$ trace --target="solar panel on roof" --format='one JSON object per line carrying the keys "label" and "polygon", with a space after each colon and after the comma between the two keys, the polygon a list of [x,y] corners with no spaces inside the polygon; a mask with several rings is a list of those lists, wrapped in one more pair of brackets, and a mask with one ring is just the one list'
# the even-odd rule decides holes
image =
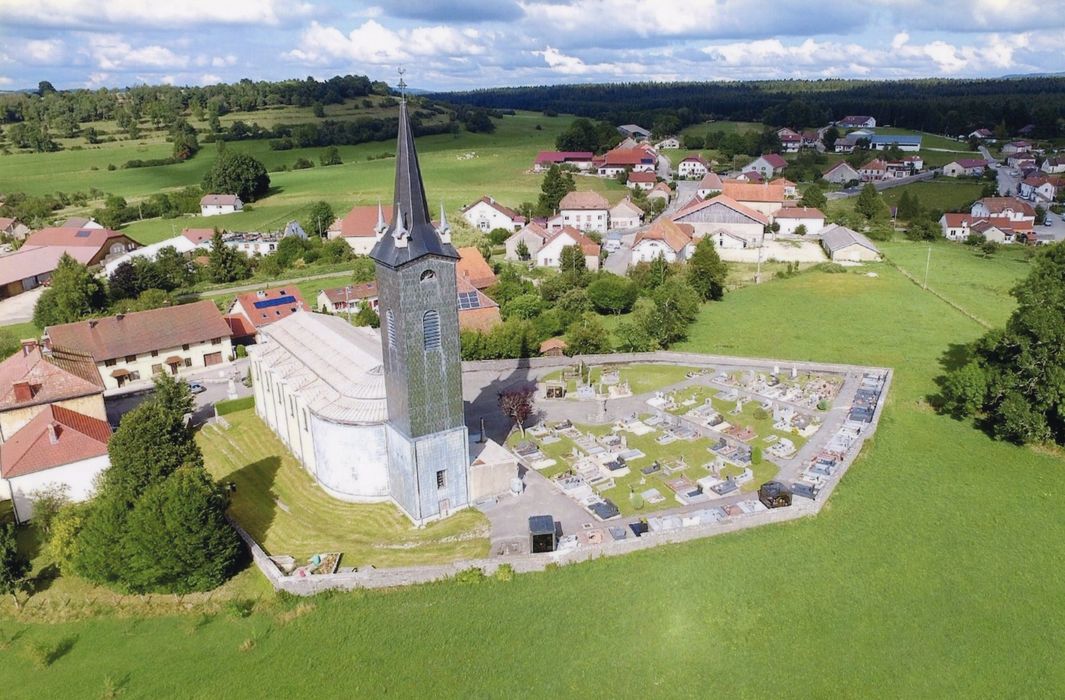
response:
{"label": "solar panel on roof", "polygon": [[468,292],[459,292],[458,297],[459,309],[464,310],[480,308],[479,298],[476,292],[472,291]]}
{"label": "solar panel on roof", "polygon": [[268,299],[254,302],[254,308],[259,309],[269,308],[282,305],[296,302],[296,299],[292,296],[285,296],[272,299]]}
{"label": "solar panel on roof", "polygon": [[80,238],[87,238],[91,236],[91,231],[87,230],[80,230],[76,232],[75,237]]}

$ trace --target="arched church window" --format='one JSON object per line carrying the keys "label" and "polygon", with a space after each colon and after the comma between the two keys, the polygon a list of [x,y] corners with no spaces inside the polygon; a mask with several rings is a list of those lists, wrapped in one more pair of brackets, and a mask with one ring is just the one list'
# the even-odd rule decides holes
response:
{"label": "arched church window", "polygon": [[427,351],[441,348],[440,320],[438,311],[430,310],[423,315],[423,338],[424,348]]}
{"label": "arched church window", "polygon": [[434,271],[427,269],[421,273],[420,280],[422,282],[430,281],[434,279],[435,275]]}
{"label": "arched church window", "polygon": [[389,348],[396,348],[396,333],[394,312],[390,309],[386,313],[386,329]]}

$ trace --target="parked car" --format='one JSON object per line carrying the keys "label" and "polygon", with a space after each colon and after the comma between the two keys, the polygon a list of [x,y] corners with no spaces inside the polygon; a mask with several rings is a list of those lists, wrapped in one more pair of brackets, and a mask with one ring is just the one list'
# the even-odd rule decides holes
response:
{"label": "parked car", "polygon": [[207,389],[205,385],[199,382],[193,381],[189,382],[190,393],[196,394],[204,393]]}

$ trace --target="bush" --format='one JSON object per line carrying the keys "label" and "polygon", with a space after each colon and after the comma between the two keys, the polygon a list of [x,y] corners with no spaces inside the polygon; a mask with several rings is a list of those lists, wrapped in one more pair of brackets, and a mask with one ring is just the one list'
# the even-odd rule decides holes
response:
{"label": "bush", "polygon": [[235,357],[239,359],[247,358],[247,348],[243,345],[237,345],[234,351]]}
{"label": "bush", "polygon": [[761,464],[763,461],[763,451],[761,445],[756,445],[752,448],[751,457],[752,464],[757,465]]}
{"label": "bush", "polygon": [[755,419],[760,421],[765,420],[770,416],[765,409],[759,406],[754,409],[752,414]]}
{"label": "bush", "polygon": [[508,582],[514,579],[515,573],[513,567],[509,564],[504,563],[498,566],[494,574],[494,578],[498,581],[503,582]]}
{"label": "bush", "polygon": [[818,410],[822,411],[826,411],[830,408],[830,403],[825,399],[821,399],[817,404]]}
{"label": "bush", "polygon": [[839,263],[831,262],[823,262],[814,266],[814,270],[825,273],[834,274],[843,273],[847,272],[847,268]]}
{"label": "bush", "polygon": [[480,583],[486,580],[486,577],[482,569],[475,567],[471,567],[461,571],[455,575],[454,580],[459,583],[467,584],[476,583]]}
{"label": "bush", "polygon": [[254,408],[254,396],[250,396],[219,402],[215,404],[216,415],[222,416],[248,409]]}

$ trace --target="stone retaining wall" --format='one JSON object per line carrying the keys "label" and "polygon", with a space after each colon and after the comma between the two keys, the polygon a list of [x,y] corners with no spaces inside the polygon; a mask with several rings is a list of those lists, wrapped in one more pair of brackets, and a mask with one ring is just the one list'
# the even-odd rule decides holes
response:
{"label": "stone retaining wall", "polygon": [[[695,526],[602,543],[549,554],[529,554],[465,560],[447,564],[380,569],[368,568],[360,571],[298,578],[284,575],[255,540],[235,522],[230,521],[249,548],[254,562],[275,589],[302,596],[312,595],[326,590],[377,589],[419,584],[448,579],[465,570],[476,568],[490,576],[500,566],[507,563],[518,573],[542,571],[552,564],[563,566],[605,557],[619,556],[665,544],[681,543],[770,524],[790,521],[818,514],[861,450],[865,442],[875,434],[893,377],[889,369],[805,362],[787,363],[777,360],[762,360],[661,351],[652,353],[634,353],[588,356],[581,358],[588,364],[652,362],[698,366],[722,365],[762,367],[778,365],[782,371],[792,366],[824,372],[888,372],[884,388],[874,414],[873,430],[859,438],[845,456],[837,477],[830,480],[814,502],[800,497],[789,507],[733,517],[721,522]],[[562,356],[514,360],[463,362],[463,371],[511,371],[522,367],[545,368],[570,365],[575,359]]]}

